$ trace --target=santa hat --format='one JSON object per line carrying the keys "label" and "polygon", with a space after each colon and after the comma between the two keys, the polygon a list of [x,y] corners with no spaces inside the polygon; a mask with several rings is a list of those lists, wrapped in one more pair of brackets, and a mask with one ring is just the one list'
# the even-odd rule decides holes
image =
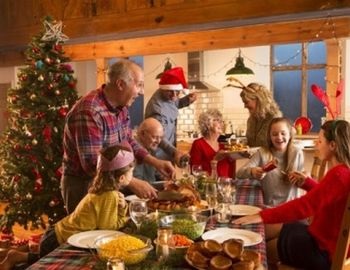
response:
{"label": "santa hat", "polygon": [[[120,169],[129,165],[134,161],[134,155],[132,150],[130,144],[126,142],[123,142],[112,147],[116,150],[115,151],[118,151],[112,159],[109,159],[104,156],[103,152],[110,150],[111,146],[105,149],[101,150],[101,154],[99,155],[97,163],[97,169],[103,172],[108,171],[112,171]],[[111,152],[114,151],[115,150],[113,149]]]}
{"label": "santa hat", "polygon": [[181,67],[174,67],[174,68],[164,71],[160,79],[159,84],[159,88],[163,90],[175,90],[179,91],[188,88],[185,78],[183,70]]}

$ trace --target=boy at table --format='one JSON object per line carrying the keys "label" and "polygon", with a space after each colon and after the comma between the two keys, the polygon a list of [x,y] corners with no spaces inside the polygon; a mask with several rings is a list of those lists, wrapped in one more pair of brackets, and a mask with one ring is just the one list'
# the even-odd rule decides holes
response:
{"label": "boy at table", "polygon": [[128,185],[133,177],[134,159],[133,153],[129,144],[125,142],[121,144],[102,149],[98,158],[97,169],[97,173],[87,195],[82,200],[78,205],[74,212],[57,222],[54,227],[48,229],[45,233],[40,243],[39,254],[14,250],[9,251],[6,258],[0,264],[0,269],[4,270],[11,269],[15,264],[24,263],[32,264],[40,258],[51,252],[61,244],[67,241],[70,236],[80,232],[99,229],[102,230],[116,230],[124,226],[126,222],[127,204],[122,193],[118,191],[120,187]]}

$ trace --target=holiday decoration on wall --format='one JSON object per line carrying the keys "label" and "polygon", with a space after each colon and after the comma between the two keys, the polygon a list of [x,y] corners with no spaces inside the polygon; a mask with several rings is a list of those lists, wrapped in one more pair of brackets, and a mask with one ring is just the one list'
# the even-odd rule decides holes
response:
{"label": "holiday decoration on wall", "polygon": [[60,183],[62,159],[63,155],[62,141],[65,118],[69,110],[79,97],[75,88],[76,80],[73,76],[73,68],[66,62],[70,61],[65,55],[61,44],[68,39],[62,32],[62,22],[58,22],[47,16],[43,21],[44,30],[32,39],[26,51],[26,65],[18,74],[18,86],[8,90],[7,106],[8,112],[8,125],[1,138],[0,151],[0,199],[8,204],[4,214],[0,216],[0,228],[2,232],[11,231],[15,221],[25,228],[45,228],[47,223],[52,224],[66,215],[60,192]]}

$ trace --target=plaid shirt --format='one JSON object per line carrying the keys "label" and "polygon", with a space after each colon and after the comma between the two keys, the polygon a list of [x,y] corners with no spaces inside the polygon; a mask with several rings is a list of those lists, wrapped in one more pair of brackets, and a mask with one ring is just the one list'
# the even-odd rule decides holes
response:
{"label": "plaid shirt", "polygon": [[92,91],[78,101],[73,107],[67,115],[63,141],[64,154],[63,161],[63,175],[91,178],[95,175],[98,153],[103,148],[125,140],[129,142],[137,159],[141,162],[148,153],[137,141],[132,138],[132,132],[130,126],[130,117],[127,107],[122,107],[114,108],[108,103],[102,88]]}

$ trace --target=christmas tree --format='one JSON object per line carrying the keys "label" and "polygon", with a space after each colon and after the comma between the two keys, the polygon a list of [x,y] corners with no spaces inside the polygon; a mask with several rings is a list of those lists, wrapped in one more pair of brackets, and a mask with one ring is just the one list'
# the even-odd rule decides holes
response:
{"label": "christmas tree", "polygon": [[61,164],[63,155],[62,142],[65,117],[70,108],[76,101],[78,97],[76,89],[76,80],[73,76],[72,67],[68,64],[69,58],[64,56],[62,45],[68,38],[62,32],[62,22],[55,21],[50,17],[46,17],[43,21],[43,31],[33,38],[25,52],[27,65],[19,70],[17,87],[8,90],[7,102],[8,118],[8,125],[1,138],[0,151],[1,168],[0,175],[0,199],[7,204],[4,214],[0,216],[0,224],[2,231],[12,231],[12,227],[16,222],[26,229],[46,228],[47,223],[52,224],[66,215],[60,192]]}

